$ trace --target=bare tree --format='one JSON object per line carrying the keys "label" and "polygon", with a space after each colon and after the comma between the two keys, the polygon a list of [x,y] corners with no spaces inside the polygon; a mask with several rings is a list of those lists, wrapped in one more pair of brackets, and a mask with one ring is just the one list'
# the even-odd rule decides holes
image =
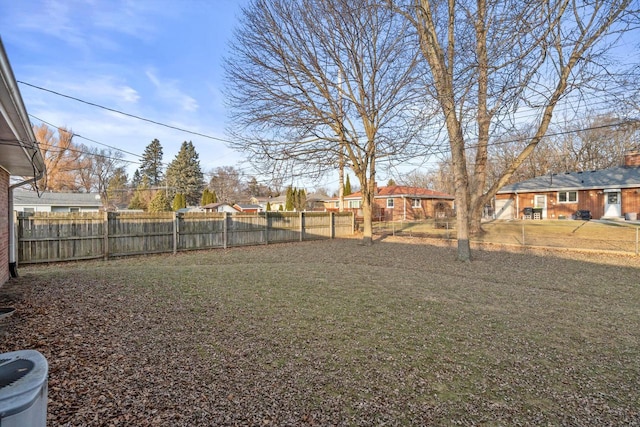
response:
{"label": "bare tree", "polygon": [[407,22],[373,0],[352,1],[348,0],[253,0],[243,10],[242,20],[226,64],[228,92],[237,147],[250,153],[250,157],[267,170],[285,162],[292,174],[309,178],[338,169],[344,152],[344,163],[352,169],[362,188],[362,209],[365,220],[363,241],[368,244],[372,241],[371,215],[377,162],[413,156],[412,144],[425,120],[418,85],[416,63],[419,53],[414,38],[408,37],[411,29]]}
{"label": "bare tree", "polygon": [[34,126],[34,133],[45,162],[46,170],[46,175],[37,182],[37,188],[41,190],[66,191],[76,191],[80,188],[80,184],[78,180],[78,173],[82,168],[82,151],[77,145],[73,143],[73,132],[64,128],[57,129],[57,134],[49,127],[45,123],[38,126]]}
{"label": "bare tree", "polygon": [[82,167],[77,174],[83,188],[88,192],[94,191],[100,194],[105,204],[107,203],[109,198],[108,191],[109,183],[114,176],[122,170],[124,164],[122,152],[108,148],[103,149],[81,145],[80,148],[83,154],[81,159],[79,160]]}
{"label": "bare tree", "polygon": [[231,166],[216,167],[210,174],[209,188],[214,191],[219,202],[232,203],[239,202],[244,195],[245,186],[244,179],[244,174],[239,170]]}
{"label": "bare tree", "polygon": [[[386,0],[387,4],[406,18],[416,29],[424,61],[428,66],[430,80],[425,92],[437,102],[446,128],[453,166],[457,215],[458,260],[471,259],[469,235],[480,232],[480,221],[483,207],[506,182],[532,152],[545,135],[551,123],[556,106],[565,99],[577,110],[584,101],[579,95],[592,94],[605,87],[612,67],[607,61],[606,53],[628,31],[639,24],[637,0],[597,0],[586,2],[563,0],[524,2],[520,0],[478,0],[474,1],[440,0]],[[490,186],[487,182],[488,150],[491,140],[519,122],[523,112],[532,117],[534,131],[523,148]],[[468,162],[469,148],[473,149],[474,160]],[[570,94],[578,96],[573,102],[566,97]]]}

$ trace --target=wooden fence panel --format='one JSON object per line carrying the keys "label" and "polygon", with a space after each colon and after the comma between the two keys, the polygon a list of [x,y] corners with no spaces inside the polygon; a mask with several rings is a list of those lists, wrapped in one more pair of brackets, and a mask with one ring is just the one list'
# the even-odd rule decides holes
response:
{"label": "wooden fence panel", "polygon": [[338,237],[353,234],[353,214],[272,212],[255,214],[199,213],[175,214],[171,212],[163,213],[123,213],[119,212],[73,213],[43,213],[19,213],[16,221],[17,253],[19,263],[54,262],[95,258],[170,252],[186,250],[242,246]]}
{"label": "wooden fence panel", "polygon": [[352,235],[354,231],[355,227],[354,220],[354,214],[350,212],[345,212],[341,213],[334,213],[334,225],[335,237],[345,236]]}
{"label": "wooden fence panel", "polygon": [[287,212],[268,212],[269,230],[268,241],[272,243],[281,242],[301,241],[300,230],[301,225],[299,213]]}
{"label": "wooden fence panel", "polygon": [[17,216],[17,222],[18,258],[24,262],[49,262],[97,258],[103,256],[103,243],[102,239],[103,229],[102,215],[94,213],[44,213],[27,214],[21,213]]}
{"label": "wooden fence panel", "polygon": [[171,252],[173,251],[173,237],[174,217],[172,212],[168,212],[148,214],[111,212],[108,217],[109,255],[116,256]]}
{"label": "wooden fence panel", "polygon": [[220,248],[224,247],[224,223],[226,215],[223,213],[188,213],[177,216],[178,224],[178,241],[177,250],[192,250],[199,249]]}
{"label": "wooden fence panel", "polygon": [[332,215],[328,215],[321,213],[312,212],[303,214],[304,227],[303,225],[304,233],[303,240],[309,240],[326,239],[331,237],[331,227]]}
{"label": "wooden fence panel", "polygon": [[227,246],[231,247],[236,246],[241,246],[265,244],[268,242],[266,226],[266,218],[264,214],[244,214],[240,213],[227,216]]}

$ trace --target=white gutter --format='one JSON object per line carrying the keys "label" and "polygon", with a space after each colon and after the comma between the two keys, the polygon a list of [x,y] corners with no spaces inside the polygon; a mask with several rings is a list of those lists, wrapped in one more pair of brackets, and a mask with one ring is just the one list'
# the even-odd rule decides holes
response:
{"label": "white gutter", "polygon": [[26,111],[15,77],[12,70],[1,39],[0,40],[0,76],[9,93],[12,106],[17,114],[21,126],[18,128],[10,116],[5,118],[12,131],[16,137],[18,143],[24,152],[26,157],[30,160],[36,172],[36,175],[43,174],[45,170],[44,160],[41,153],[38,148],[35,136],[29,120]]}

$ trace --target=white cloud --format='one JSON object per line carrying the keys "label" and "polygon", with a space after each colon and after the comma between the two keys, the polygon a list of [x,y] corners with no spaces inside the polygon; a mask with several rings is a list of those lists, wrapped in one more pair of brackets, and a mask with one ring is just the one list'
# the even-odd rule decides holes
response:
{"label": "white cloud", "polygon": [[154,70],[150,69],[145,73],[149,79],[156,88],[156,93],[158,97],[172,103],[177,103],[183,111],[194,112],[198,110],[199,106],[196,99],[188,95],[179,89],[179,81],[175,80],[161,80],[156,74]]}

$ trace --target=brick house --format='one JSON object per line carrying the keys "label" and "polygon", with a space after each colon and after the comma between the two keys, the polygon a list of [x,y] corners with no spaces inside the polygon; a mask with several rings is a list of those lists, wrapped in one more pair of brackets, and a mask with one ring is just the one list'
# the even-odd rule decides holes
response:
{"label": "brick house", "polygon": [[[374,197],[373,219],[381,221],[406,221],[453,216],[454,196],[425,188],[394,185],[393,186],[377,187]],[[362,193],[359,191],[344,197],[346,211],[352,211],[358,216],[362,216],[361,207]],[[332,198],[325,202],[326,211],[339,211],[339,198]]]}
{"label": "brick house", "polygon": [[[13,244],[15,238],[14,234],[13,210],[12,205],[14,188],[31,183],[44,175],[45,165],[34,134],[10,64],[1,40],[0,41],[0,192],[0,285],[7,281],[11,275],[15,273],[16,260]],[[11,175],[31,178],[11,185]]]}
{"label": "brick house", "polygon": [[497,219],[506,219],[523,218],[525,209],[530,208],[536,210],[535,219],[554,219],[569,218],[580,209],[590,211],[592,219],[609,218],[632,218],[640,213],[640,153],[633,152],[626,155],[624,165],[600,170],[571,172],[546,175],[506,186],[499,190],[495,197],[495,210]]}

